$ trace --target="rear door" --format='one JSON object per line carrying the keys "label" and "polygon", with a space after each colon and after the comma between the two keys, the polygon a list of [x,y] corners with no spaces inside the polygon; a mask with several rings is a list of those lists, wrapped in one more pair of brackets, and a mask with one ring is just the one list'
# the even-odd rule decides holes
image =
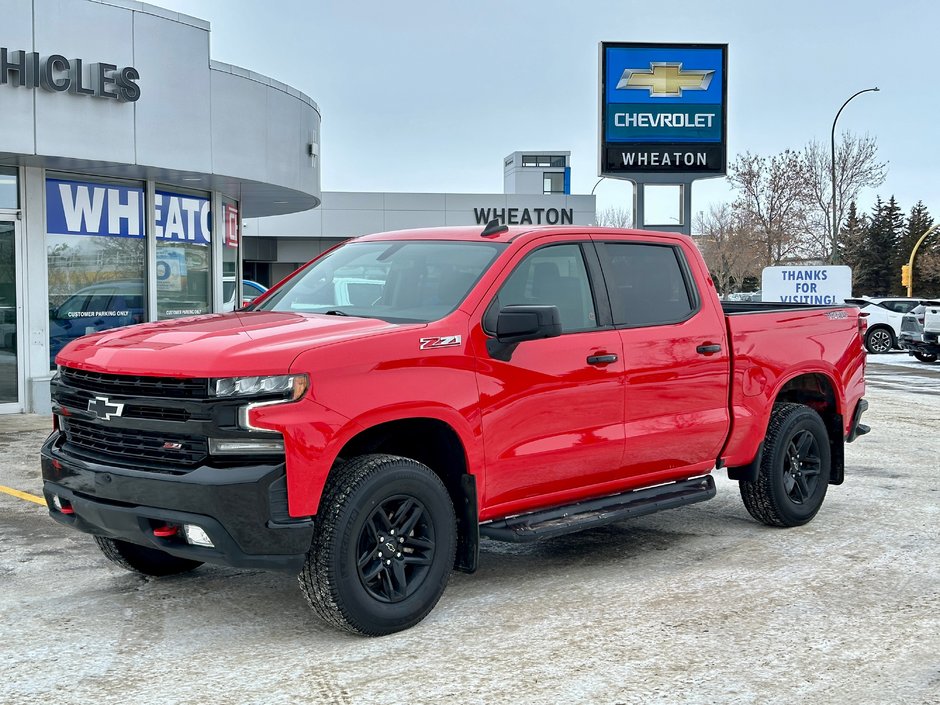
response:
{"label": "rear door", "polygon": [[[588,493],[590,486],[620,478],[623,453],[623,366],[620,334],[612,326],[596,255],[588,238],[560,242],[554,237],[552,245],[530,247],[509,264],[511,271],[494,296],[483,302],[484,312],[471,329],[477,363],[486,468],[482,518],[500,512],[523,511]],[[523,342],[513,349],[510,356],[490,354],[487,348],[501,306],[550,304],[559,308],[563,333],[559,337]]]}
{"label": "rear door", "polygon": [[669,242],[660,237],[646,240],[639,236],[630,240],[598,240],[597,249],[608,288],[613,320],[622,340],[625,381],[625,462],[633,479],[643,478],[643,483],[656,479],[665,481],[712,468],[730,428],[729,391],[730,359],[724,319],[714,290],[699,291],[680,241]]}

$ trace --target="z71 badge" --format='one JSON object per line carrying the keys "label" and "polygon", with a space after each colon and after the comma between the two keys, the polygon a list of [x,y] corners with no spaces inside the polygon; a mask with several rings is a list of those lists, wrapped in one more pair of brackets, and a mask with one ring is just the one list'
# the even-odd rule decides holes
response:
{"label": "z71 badge", "polygon": [[419,339],[419,349],[424,350],[456,346],[462,345],[462,337],[459,335],[453,335],[451,336],[429,337]]}

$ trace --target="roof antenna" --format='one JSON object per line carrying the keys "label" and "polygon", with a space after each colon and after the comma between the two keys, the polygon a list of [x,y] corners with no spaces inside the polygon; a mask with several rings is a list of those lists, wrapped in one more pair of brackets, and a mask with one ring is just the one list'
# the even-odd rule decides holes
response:
{"label": "roof antenna", "polygon": [[492,219],[487,224],[481,233],[481,237],[489,237],[494,236],[509,230],[508,226],[500,223],[499,219]]}

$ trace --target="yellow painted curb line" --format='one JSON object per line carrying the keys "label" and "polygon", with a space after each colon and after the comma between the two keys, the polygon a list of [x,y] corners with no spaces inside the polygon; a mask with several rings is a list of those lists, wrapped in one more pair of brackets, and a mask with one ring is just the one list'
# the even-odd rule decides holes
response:
{"label": "yellow painted curb line", "polygon": [[38,504],[43,506],[47,506],[44,498],[39,496],[24,492],[15,489],[0,485],[0,492],[2,492],[18,498]]}

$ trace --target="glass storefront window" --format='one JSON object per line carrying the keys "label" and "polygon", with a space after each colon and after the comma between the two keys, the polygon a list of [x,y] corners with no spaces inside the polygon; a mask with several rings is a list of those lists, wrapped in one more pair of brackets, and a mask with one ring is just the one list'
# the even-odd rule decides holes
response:
{"label": "glass storefront window", "polygon": [[236,296],[236,288],[238,284],[238,251],[240,240],[240,225],[238,204],[232,201],[224,200],[223,205],[223,218],[224,238],[222,256],[223,284],[223,300],[222,311],[230,311],[244,306],[244,297]]}
{"label": "glass storefront window", "polygon": [[0,167],[0,208],[5,209],[18,209],[18,202],[17,168]]}
{"label": "glass storefront window", "polygon": [[0,221],[0,404],[18,402],[17,318],[17,294],[14,223]]}
{"label": "glass storefront window", "polygon": [[139,187],[48,178],[46,182],[46,239],[48,274],[50,354],[50,366],[54,367],[54,358],[66,344],[83,335],[147,321],[144,291],[145,253],[144,190]]}
{"label": "glass storefront window", "polygon": [[157,294],[157,311],[159,319],[177,318],[211,312],[211,290],[210,283],[211,261],[211,225],[210,200],[205,197],[157,190],[155,194],[156,272]]}

